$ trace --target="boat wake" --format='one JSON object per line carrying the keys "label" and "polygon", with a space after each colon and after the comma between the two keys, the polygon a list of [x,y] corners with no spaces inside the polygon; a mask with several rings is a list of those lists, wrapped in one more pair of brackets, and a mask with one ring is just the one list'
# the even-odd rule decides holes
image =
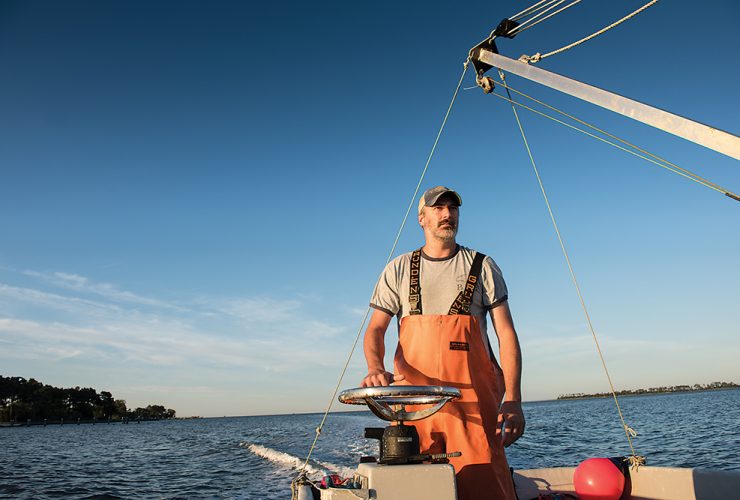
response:
{"label": "boat wake", "polygon": [[[302,469],[305,461],[295,456],[260,445],[240,441],[239,446],[247,449],[256,455],[266,459],[280,466],[298,470]],[[311,460],[306,466],[306,474],[322,476],[329,474],[338,474],[343,477],[352,477],[355,471],[350,468],[316,460]]]}

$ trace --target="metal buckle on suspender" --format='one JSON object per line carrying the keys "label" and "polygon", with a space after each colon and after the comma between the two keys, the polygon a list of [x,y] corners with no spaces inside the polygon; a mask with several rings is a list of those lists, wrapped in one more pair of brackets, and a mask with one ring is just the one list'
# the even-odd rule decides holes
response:
{"label": "metal buckle on suspender", "polygon": [[409,300],[410,308],[409,313],[413,315],[422,313],[421,312],[421,311],[418,307],[418,305],[420,301],[420,295],[418,294],[414,294],[409,296]]}

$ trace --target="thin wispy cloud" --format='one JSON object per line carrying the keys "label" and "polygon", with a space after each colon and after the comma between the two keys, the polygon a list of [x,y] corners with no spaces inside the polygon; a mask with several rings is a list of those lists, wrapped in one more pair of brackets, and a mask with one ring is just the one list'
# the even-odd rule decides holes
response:
{"label": "thin wispy cloud", "polygon": [[36,278],[48,284],[82,293],[94,295],[104,298],[113,302],[118,302],[143,305],[161,308],[171,309],[179,311],[184,310],[182,307],[157,299],[140,295],[130,291],[122,290],[113,284],[107,283],[94,282],[88,278],[76,274],[61,272],[46,273],[32,270],[25,270],[21,274],[31,277]]}
{"label": "thin wispy cloud", "polygon": [[[580,335],[578,336],[563,336],[540,338],[528,338],[521,341],[523,350],[532,355],[558,356],[568,354],[596,354],[596,349],[593,337],[589,335]],[[599,342],[604,352],[614,354],[628,352],[659,350],[666,352],[689,352],[700,347],[700,344],[682,343],[668,343],[658,340],[626,338],[621,338],[614,335],[602,335],[598,336]]]}
{"label": "thin wispy cloud", "polygon": [[[177,385],[134,385],[125,387],[125,390],[130,391],[134,391],[143,393],[160,394],[170,394],[199,395],[205,395],[212,396],[217,395],[221,396],[229,394],[227,391],[215,389],[211,386],[199,386]],[[119,388],[113,387],[112,390],[115,390]]]}
{"label": "thin wispy cloud", "polygon": [[12,348],[0,353],[0,357],[8,357],[55,361],[73,358],[151,366],[163,369],[178,369],[197,366],[226,368],[231,367],[277,373],[294,371],[309,364],[327,365],[339,361],[322,355],[323,346],[319,341],[335,338],[345,333],[345,328],[311,316],[309,309],[298,299],[279,300],[267,297],[194,298],[191,303],[174,306],[165,301],[124,291],[113,285],[96,283],[80,275],[65,273],[44,273],[26,270],[21,274],[38,279],[41,284],[56,291],[0,283],[0,342],[12,342]]}
{"label": "thin wispy cloud", "polygon": [[228,299],[221,302],[217,302],[211,301],[210,305],[218,312],[229,315],[250,323],[262,323],[283,321],[291,319],[300,307],[301,303],[297,300],[278,300],[262,297],[256,298]]}
{"label": "thin wispy cloud", "polygon": [[90,312],[95,309],[114,311],[118,311],[122,310],[118,306],[111,304],[107,304],[83,298],[55,293],[25,287],[11,286],[0,282],[0,298],[4,297],[6,302],[11,301],[28,303],[40,307],[45,307],[70,312],[77,312],[84,310]]}

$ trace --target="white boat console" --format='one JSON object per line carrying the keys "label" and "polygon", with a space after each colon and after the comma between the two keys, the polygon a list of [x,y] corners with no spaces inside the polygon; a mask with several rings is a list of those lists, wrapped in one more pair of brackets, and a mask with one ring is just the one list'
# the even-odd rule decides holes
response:
{"label": "white boat console", "polygon": [[[457,388],[434,386],[386,386],[344,390],[339,396],[339,401],[346,404],[366,404],[375,415],[392,423],[384,428],[365,428],[365,437],[380,440],[379,456],[375,457],[363,457],[352,480],[342,484],[326,484],[318,491],[320,500],[358,499],[403,500],[414,498],[433,500],[457,500],[454,468],[445,462],[448,457],[460,456],[460,452],[440,454],[421,454],[419,446],[419,438],[415,427],[403,423],[429,417],[438,411],[449,401],[461,397]],[[300,486],[298,500],[314,500],[316,490],[305,484]],[[407,412],[407,405],[426,406],[421,409]]]}

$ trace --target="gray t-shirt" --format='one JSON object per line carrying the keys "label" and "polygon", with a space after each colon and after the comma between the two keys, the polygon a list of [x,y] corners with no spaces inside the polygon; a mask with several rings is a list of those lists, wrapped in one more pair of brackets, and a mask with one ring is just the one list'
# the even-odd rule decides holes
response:
{"label": "gray t-shirt", "polygon": [[[457,296],[464,288],[476,251],[458,244],[456,252],[449,258],[435,259],[421,253],[420,278],[422,313],[428,315],[446,315]],[[397,317],[398,321],[410,313],[409,294],[410,271],[412,251],[394,259],[386,266],[377,283],[369,306]],[[486,257],[483,262],[480,277],[473,294],[470,313],[478,317],[484,339],[487,339],[487,329],[486,312],[507,300],[507,288],[500,269],[490,257]]]}

